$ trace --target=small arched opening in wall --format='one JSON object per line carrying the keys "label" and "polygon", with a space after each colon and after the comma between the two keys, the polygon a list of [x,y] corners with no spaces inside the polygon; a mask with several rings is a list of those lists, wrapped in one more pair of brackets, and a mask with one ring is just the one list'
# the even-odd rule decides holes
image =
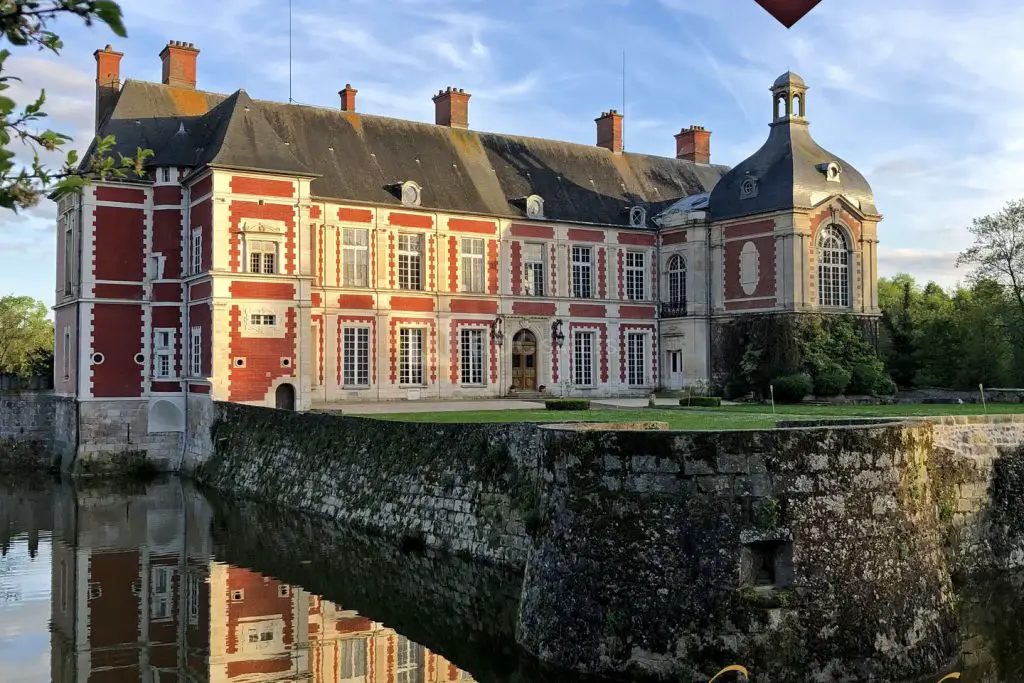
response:
{"label": "small arched opening in wall", "polygon": [[279,385],[275,392],[275,408],[283,410],[295,411],[296,394],[294,385],[286,382]]}
{"label": "small arched opening in wall", "polygon": [[184,412],[181,406],[169,399],[158,399],[150,402],[148,414],[148,433],[172,432],[184,432]]}

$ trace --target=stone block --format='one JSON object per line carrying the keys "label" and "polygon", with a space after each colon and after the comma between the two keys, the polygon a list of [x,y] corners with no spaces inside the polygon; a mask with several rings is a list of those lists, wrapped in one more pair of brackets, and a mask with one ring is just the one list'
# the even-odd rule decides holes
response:
{"label": "stone block", "polygon": [[733,474],[746,473],[748,470],[747,456],[736,454],[720,454],[716,460],[716,469],[719,473],[726,474]]}

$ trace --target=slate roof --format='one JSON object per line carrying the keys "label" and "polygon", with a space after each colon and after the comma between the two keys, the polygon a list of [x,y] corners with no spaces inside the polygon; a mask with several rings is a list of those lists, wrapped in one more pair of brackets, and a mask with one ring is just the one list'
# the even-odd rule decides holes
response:
{"label": "slate roof", "polygon": [[526,216],[522,198],[535,193],[543,198],[546,219],[574,222],[627,225],[629,208],[641,203],[652,217],[684,197],[709,191],[729,168],[658,156],[627,153],[617,154],[596,146],[467,130],[320,107],[253,100],[241,89],[230,96],[128,79],[99,135],[115,134],[118,152],[133,155],[137,146],[154,150],[151,166],[219,167],[312,176],[312,194],[318,198],[402,206],[390,187],[409,179],[421,185],[423,208],[514,217]]}
{"label": "slate roof", "polygon": [[[810,208],[834,195],[841,194],[867,215],[878,215],[872,191],[867,181],[853,166],[821,147],[811,138],[806,120],[785,120],[773,124],[768,139],[758,151],[725,174],[711,192],[709,207],[710,218],[715,221],[796,208]],[[837,182],[829,182],[818,166],[830,162],[838,163],[842,171]],[[741,198],[741,186],[749,176],[757,180],[757,193],[755,197]]]}

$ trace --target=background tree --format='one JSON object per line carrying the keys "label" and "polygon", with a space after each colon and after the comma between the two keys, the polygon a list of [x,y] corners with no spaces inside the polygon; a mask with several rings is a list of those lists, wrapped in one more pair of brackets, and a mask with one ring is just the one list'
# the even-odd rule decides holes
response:
{"label": "background tree", "polygon": [[957,260],[957,266],[972,267],[971,280],[991,280],[1008,289],[1019,315],[1024,316],[1024,200],[1009,201],[1000,212],[974,219],[967,229],[974,239],[973,245],[961,253]]}
{"label": "background tree", "polygon": [[[77,152],[73,150],[67,152],[58,169],[48,167],[41,154],[62,152],[71,138],[64,134],[41,126],[45,116],[45,90],[36,100],[19,106],[7,93],[12,81],[21,80],[7,72],[6,63],[12,52],[8,49],[0,49],[0,207],[16,210],[34,206],[45,193],[52,193],[57,197],[77,190],[91,178],[124,178],[143,175],[143,163],[153,152],[139,149],[134,157],[120,156],[115,160],[110,154],[116,140],[111,136],[98,140],[88,158],[80,162]],[[75,16],[90,26],[97,22],[105,24],[118,36],[126,37],[120,6],[111,0],[0,0],[0,28],[4,41],[14,47],[33,47],[58,54],[64,45],[50,26],[60,16]],[[18,160],[19,151],[27,152],[30,158]],[[21,149],[12,146],[15,141],[22,143]]]}
{"label": "background tree", "polygon": [[52,357],[54,338],[53,323],[46,318],[47,308],[42,302],[27,296],[5,296],[0,299],[0,373],[32,374],[33,369],[39,369],[39,362],[44,362],[47,354]]}

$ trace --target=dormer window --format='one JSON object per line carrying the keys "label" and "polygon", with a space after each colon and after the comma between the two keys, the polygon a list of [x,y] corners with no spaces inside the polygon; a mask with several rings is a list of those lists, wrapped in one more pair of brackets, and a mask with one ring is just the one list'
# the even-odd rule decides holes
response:
{"label": "dormer window", "polygon": [[832,182],[839,182],[842,171],[842,169],[837,162],[831,162],[824,164],[820,164],[818,168],[825,176],[827,181]]}
{"label": "dormer window", "polygon": [[421,188],[415,181],[406,181],[401,184],[400,191],[400,196],[402,204],[406,206],[420,206],[421,202]]}
{"label": "dormer window", "polygon": [[753,176],[748,176],[741,182],[740,193],[740,199],[748,199],[756,197],[758,193],[758,179]]}
{"label": "dormer window", "polygon": [[631,227],[646,227],[646,210],[640,206],[634,206],[630,208],[629,217],[629,223]]}
{"label": "dormer window", "polygon": [[539,219],[544,218],[544,201],[539,195],[531,195],[526,198],[526,214],[528,218]]}

